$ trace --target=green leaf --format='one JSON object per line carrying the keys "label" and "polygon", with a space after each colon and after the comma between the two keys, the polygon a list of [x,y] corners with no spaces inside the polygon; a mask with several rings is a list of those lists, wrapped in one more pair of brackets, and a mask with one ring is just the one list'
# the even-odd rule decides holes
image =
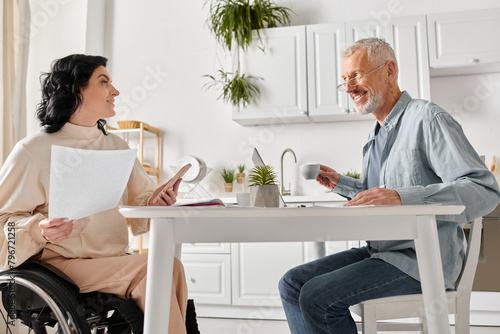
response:
{"label": "green leaf", "polygon": [[238,71],[234,74],[230,72],[225,72],[219,69],[218,73],[219,75],[218,79],[210,75],[203,75],[212,81],[204,84],[204,87],[208,89],[210,88],[221,89],[221,93],[217,99],[222,98],[225,103],[230,103],[235,106],[241,106],[246,108],[252,99],[260,97],[260,89],[251,81],[262,80],[262,78],[252,76],[248,76],[244,74],[240,75]]}
{"label": "green leaf", "polygon": [[249,186],[268,185],[273,185],[277,183],[276,181],[277,177],[276,173],[274,172],[274,168],[270,165],[263,166],[256,166],[253,168],[249,177],[249,182],[250,182]]}
{"label": "green leaf", "polygon": [[290,13],[294,12],[285,7],[275,5],[273,1],[269,0],[255,0],[251,5],[249,0],[209,0],[205,2],[210,4],[209,10],[210,14],[207,23],[218,42],[231,51],[233,44],[233,39],[245,52],[252,41],[252,29],[256,29],[261,44],[262,42],[259,30],[268,27],[267,28],[290,25]]}
{"label": "green leaf", "polygon": [[224,168],[220,173],[226,184],[227,183],[233,183],[235,176],[235,170],[233,169],[228,169]]}

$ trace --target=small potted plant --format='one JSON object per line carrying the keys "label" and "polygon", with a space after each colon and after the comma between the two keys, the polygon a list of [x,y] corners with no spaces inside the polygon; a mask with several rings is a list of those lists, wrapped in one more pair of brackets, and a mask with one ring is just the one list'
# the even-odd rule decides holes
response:
{"label": "small potted plant", "polygon": [[347,176],[355,179],[359,179],[361,178],[361,174],[358,172],[354,170],[355,171],[349,170],[349,171],[342,174],[345,176]]}
{"label": "small potted plant", "polygon": [[234,169],[224,168],[220,173],[225,183],[225,191],[228,192],[232,192],[233,188],[233,184],[235,176],[235,171]]}
{"label": "small potted plant", "polygon": [[245,180],[245,176],[246,176],[244,172],[246,168],[247,167],[243,164],[239,164],[237,167],[238,171],[236,174],[237,182],[239,184],[243,184]]}
{"label": "small potted plant", "polygon": [[272,166],[270,165],[263,166],[256,166],[253,168],[249,177],[250,185],[250,200],[252,206],[265,207],[279,207],[279,189],[276,182],[277,176]]}

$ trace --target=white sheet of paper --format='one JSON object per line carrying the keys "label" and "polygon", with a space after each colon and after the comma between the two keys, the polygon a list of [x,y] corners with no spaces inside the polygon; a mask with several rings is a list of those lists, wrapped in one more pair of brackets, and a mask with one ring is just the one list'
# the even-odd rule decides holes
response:
{"label": "white sheet of paper", "polygon": [[53,145],[51,152],[50,187],[49,194],[49,218],[60,218],[79,219],[103,211],[117,207],[122,196],[131,173],[137,153],[137,149],[121,150],[85,150]]}

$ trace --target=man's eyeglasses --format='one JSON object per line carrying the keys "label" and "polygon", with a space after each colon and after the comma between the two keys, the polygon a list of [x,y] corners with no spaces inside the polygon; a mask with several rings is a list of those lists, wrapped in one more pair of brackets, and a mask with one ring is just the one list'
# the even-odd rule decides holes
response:
{"label": "man's eyeglasses", "polygon": [[337,86],[337,90],[341,92],[344,92],[346,89],[346,85],[348,85],[350,87],[354,87],[358,85],[359,85],[361,79],[377,71],[383,67],[389,62],[387,60],[386,62],[377,68],[370,72],[360,77],[356,76],[345,82]]}

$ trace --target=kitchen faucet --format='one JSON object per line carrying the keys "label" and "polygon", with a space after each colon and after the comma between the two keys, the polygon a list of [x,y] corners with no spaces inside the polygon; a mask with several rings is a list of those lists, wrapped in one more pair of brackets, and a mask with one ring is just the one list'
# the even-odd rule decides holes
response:
{"label": "kitchen faucet", "polygon": [[297,161],[296,156],[292,149],[288,148],[284,150],[281,156],[281,162],[280,169],[281,175],[280,173],[281,181],[281,192],[282,196],[292,195],[291,194],[291,189],[286,190],[284,185],[283,182],[283,159],[286,153],[289,152],[292,154],[294,161],[295,164]]}

